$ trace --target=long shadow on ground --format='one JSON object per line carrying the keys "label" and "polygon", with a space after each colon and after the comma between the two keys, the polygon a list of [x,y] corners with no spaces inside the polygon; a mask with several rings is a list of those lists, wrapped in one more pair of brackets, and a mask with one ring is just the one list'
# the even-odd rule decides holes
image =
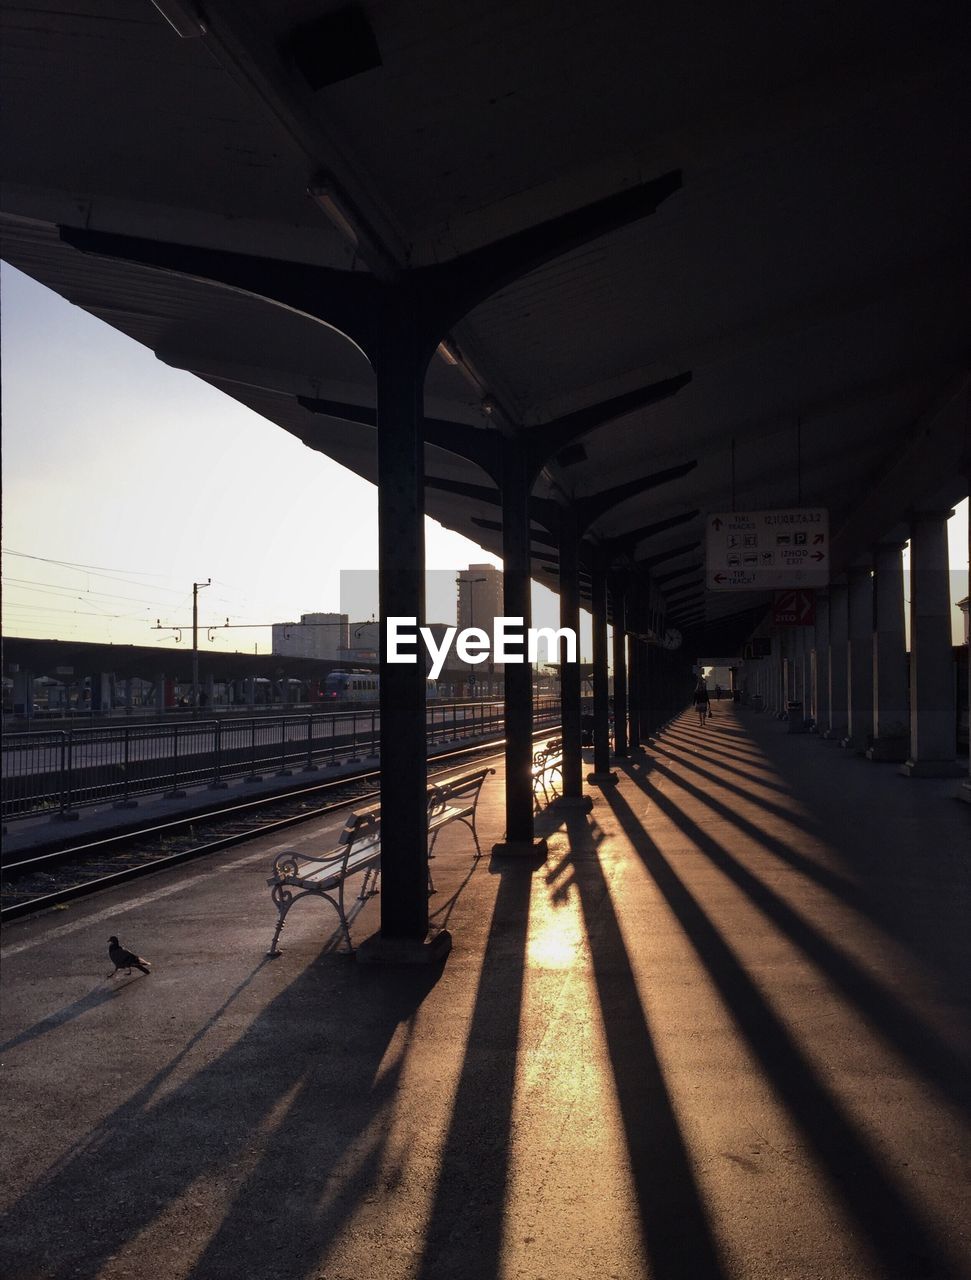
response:
{"label": "long shadow on ground", "polygon": [[[378,1072],[397,1028],[412,1019],[439,976],[440,969],[389,972],[364,969],[332,956],[305,969],[255,1019],[232,1046],[175,1088],[170,1083],[189,1053],[261,969],[259,965],[188,1044],[12,1206],[4,1223],[5,1275],[52,1280],[94,1280],[109,1261],[188,1194],[204,1198],[210,1180],[230,1197],[224,1218],[187,1274],[200,1280],[233,1280],[280,1275],[284,1244],[287,1277],[315,1274],[329,1240],[358,1203],[382,1157],[381,1113],[392,1106],[402,1059]],[[343,1181],[336,1195],[322,1204],[321,1190],[353,1146],[357,1160],[354,1176]],[[191,1211],[185,1210],[181,1234],[192,1236]]]}
{"label": "long shadow on ground", "polygon": [[777,1016],[726,940],[649,835],[622,795],[612,788],[603,792],[611,810],[683,929],[777,1097],[786,1108],[829,1185],[834,1200],[842,1204],[874,1261],[872,1276],[896,1280],[927,1278],[958,1280],[965,1272],[919,1209],[893,1181],[877,1150],[821,1079],[783,1021]]}

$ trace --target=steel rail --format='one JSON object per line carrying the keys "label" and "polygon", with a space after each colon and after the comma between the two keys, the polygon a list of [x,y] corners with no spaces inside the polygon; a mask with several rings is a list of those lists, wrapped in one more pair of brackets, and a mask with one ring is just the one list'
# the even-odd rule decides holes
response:
{"label": "steel rail", "polygon": [[[380,795],[380,788],[304,812],[264,823],[253,829],[220,837],[178,852],[148,859],[143,863],[0,908],[0,921],[13,920],[199,858],[238,844],[369,801]],[[273,795],[152,826],[124,832],[12,864],[4,868],[4,879],[12,872],[24,874],[65,861],[70,857],[113,849],[163,833],[170,836],[177,830],[251,811],[268,808],[283,801],[380,776],[376,769]],[[442,762],[478,756],[487,758],[500,756],[506,741],[503,737],[433,757],[434,769],[427,775],[431,778],[448,772],[452,766],[437,768]],[[549,736],[551,725],[534,731],[534,739]]]}

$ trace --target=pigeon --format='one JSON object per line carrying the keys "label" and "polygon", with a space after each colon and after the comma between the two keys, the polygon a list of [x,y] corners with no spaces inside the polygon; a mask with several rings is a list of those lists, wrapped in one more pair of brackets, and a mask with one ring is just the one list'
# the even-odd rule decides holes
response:
{"label": "pigeon", "polygon": [[105,976],[112,977],[121,969],[126,969],[129,975],[133,967],[137,968],[147,975],[150,973],[150,962],[126,949],[121,946],[117,937],[113,936],[109,938],[108,949],[109,958],[116,968]]}

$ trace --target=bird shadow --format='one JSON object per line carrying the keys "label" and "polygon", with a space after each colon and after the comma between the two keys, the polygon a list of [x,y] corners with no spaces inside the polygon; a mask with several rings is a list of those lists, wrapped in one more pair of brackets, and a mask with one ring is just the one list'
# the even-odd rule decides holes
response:
{"label": "bird shadow", "polygon": [[0,1053],[6,1052],[40,1037],[67,1024],[119,995],[121,991],[136,978],[132,978],[108,989],[104,984],[108,979],[102,979],[95,988],[69,1004],[41,1019],[33,1025],[10,1039],[0,1044]]}

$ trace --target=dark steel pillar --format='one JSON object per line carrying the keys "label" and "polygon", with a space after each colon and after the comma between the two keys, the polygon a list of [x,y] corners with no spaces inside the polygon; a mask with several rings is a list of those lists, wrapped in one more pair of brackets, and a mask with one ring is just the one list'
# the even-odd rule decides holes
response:
{"label": "dark steel pillar", "polygon": [[656,648],[651,651],[650,672],[650,687],[651,731],[652,735],[657,735],[667,719],[665,670],[667,664],[665,652],[661,648]]}
{"label": "dark steel pillar", "polygon": [[[504,841],[492,847],[495,855],[546,856],[546,840],[534,838],[532,760],[533,748],[532,665],[525,661],[505,663],[504,687],[506,794],[506,831]],[[516,440],[504,435],[502,442],[503,605],[506,618],[523,618],[522,651],[525,659],[526,631],[531,623],[529,481],[525,451]]]}
{"label": "dark steel pillar", "polygon": [[616,781],[617,775],[610,770],[610,755],[607,654],[607,578],[606,569],[595,561],[592,573],[591,603],[592,615],[594,709],[594,771],[586,777],[589,782],[604,784]]}
{"label": "dark steel pillar", "polygon": [[385,339],[374,362],[377,396],[379,552],[379,613],[381,620],[380,714],[382,869],[380,932],[357,948],[361,962],[419,962],[438,959],[449,950],[451,939],[445,930],[426,944],[428,933],[425,666],[417,647],[415,664],[387,663],[386,619],[401,616],[424,622],[424,553],[423,386],[428,357],[417,347],[407,316],[387,319]]}
{"label": "dark steel pillar", "polygon": [[629,639],[628,690],[628,725],[629,749],[632,754],[641,752],[640,705],[640,670],[642,641],[632,634]]}
{"label": "dark steel pillar", "polygon": [[578,650],[574,664],[565,662],[565,643],[561,641],[560,651],[562,755],[563,765],[562,794],[554,803],[559,807],[591,806],[590,797],[584,797],[582,787],[581,703],[581,679],[579,657],[580,597],[579,562],[579,534],[576,509],[572,506],[562,508],[559,535],[560,627],[571,629],[577,637]]}
{"label": "dark steel pillar", "polygon": [[619,579],[615,576],[612,587],[613,617],[613,652],[614,686],[613,704],[614,720],[614,755],[621,758],[628,756],[628,693],[626,639],[627,617],[625,587]]}
{"label": "dark steel pillar", "polygon": [[655,649],[647,642],[640,645],[637,685],[637,694],[639,706],[640,735],[642,743],[651,746],[654,730],[652,690],[653,665],[655,658]]}

